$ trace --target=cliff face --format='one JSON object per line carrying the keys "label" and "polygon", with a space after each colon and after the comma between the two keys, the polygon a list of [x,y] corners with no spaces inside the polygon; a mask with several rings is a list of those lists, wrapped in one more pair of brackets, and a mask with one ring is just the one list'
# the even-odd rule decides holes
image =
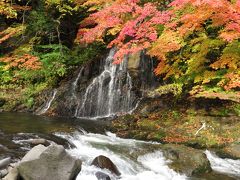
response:
{"label": "cliff face", "polygon": [[[97,60],[95,59],[76,69],[69,78],[62,81],[56,89],[58,91],[49,109],[45,114],[63,116],[89,117],[93,118],[98,117],[104,117],[125,114],[133,110],[137,107],[139,100],[145,96],[147,91],[155,88],[158,84],[157,79],[153,73],[154,61],[143,53],[144,52],[130,56],[123,61],[120,65],[116,65],[112,64],[112,49],[109,54]],[[38,107],[37,111],[39,111]]]}

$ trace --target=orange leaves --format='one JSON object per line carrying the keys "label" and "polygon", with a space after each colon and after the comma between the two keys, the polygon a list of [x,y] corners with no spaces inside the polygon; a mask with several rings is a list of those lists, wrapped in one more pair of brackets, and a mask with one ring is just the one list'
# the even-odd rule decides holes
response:
{"label": "orange leaves", "polygon": [[[203,0],[176,0],[171,4],[174,12],[182,11],[182,15],[174,20],[178,24],[182,24],[178,28],[180,35],[185,35],[196,30],[203,28],[203,24],[208,20],[211,20],[213,26],[223,26],[220,36],[227,41],[232,41],[240,37],[240,15],[239,0],[237,3],[233,3],[227,0],[219,0],[215,1]],[[189,7],[192,7],[192,11],[188,12],[183,11],[186,9],[189,9]]]}
{"label": "orange leaves", "polygon": [[18,28],[10,28],[12,27],[9,28],[5,30],[0,32],[0,44],[7,40],[13,36],[20,31],[22,30]]}
{"label": "orange leaves", "polygon": [[1,32],[0,33],[0,44],[7,40],[15,34],[17,32],[11,32],[7,34],[5,34]]}
{"label": "orange leaves", "polygon": [[91,15],[81,23],[77,38],[76,40],[81,43],[91,43],[95,41],[99,41],[103,42],[106,36],[110,35],[112,40],[108,45],[109,48],[116,47],[118,50],[114,57],[114,63],[120,63],[125,55],[132,54],[145,49],[149,55],[155,57],[159,60],[159,64],[155,70],[155,74],[160,75],[165,79],[182,80],[188,83],[211,85],[223,87],[227,90],[235,89],[239,87],[239,80],[237,71],[240,67],[240,46],[238,40],[240,37],[240,0],[233,1],[225,0],[174,0],[169,4],[168,9],[159,7],[159,4],[151,2],[145,3],[139,0],[109,0],[105,1],[87,0],[83,0],[81,5],[89,7],[94,6],[94,10]]}
{"label": "orange leaves", "polygon": [[24,6],[16,5],[12,5],[12,8],[17,11],[28,11],[32,9],[32,7],[30,6]]}
{"label": "orange leaves", "polygon": [[115,56],[115,63],[118,63],[122,61],[124,56],[125,55],[137,52],[150,47],[152,42],[157,41],[157,32],[156,25],[163,24],[169,21],[170,15],[167,11],[163,13],[157,10],[157,7],[152,3],[146,3],[142,6],[138,5],[139,0],[120,0],[112,2],[98,12],[92,14],[82,22],[82,27],[92,25],[95,27],[91,28],[80,29],[79,31],[77,41],[84,43],[90,43],[94,41],[99,40],[107,34],[116,34],[116,38],[108,44],[108,47],[116,46],[119,50]]}
{"label": "orange leaves", "polygon": [[2,31],[0,31],[0,44],[1,44],[6,41],[12,37],[22,34],[26,27],[27,26],[21,25],[14,27],[9,27],[6,29]]}
{"label": "orange leaves", "polygon": [[17,68],[23,68],[29,70],[36,70],[40,69],[42,64],[41,63],[38,58],[38,57],[33,56],[29,54],[25,54],[21,56],[12,56],[8,57],[0,58],[0,62],[2,62],[6,63],[5,69],[8,70],[8,69]]}
{"label": "orange leaves", "polygon": [[235,55],[236,54],[228,54],[224,55],[217,61],[210,65],[210,67],[217,70],[218,69],[225,69],[223,68],[232,69],[236,69],[238,68],[237,64],[239,64],[240,58],[240,57]]}
{"label": "orange leaves", "polygon": [[[225,85],[224,83],[224,88],[227,90],[235,89],[236,88],[240,88],[240,72],[236,73],[229,73],[225,75],[226,81],[227,81]],[[240,97],[240,92],[239,95]]]}

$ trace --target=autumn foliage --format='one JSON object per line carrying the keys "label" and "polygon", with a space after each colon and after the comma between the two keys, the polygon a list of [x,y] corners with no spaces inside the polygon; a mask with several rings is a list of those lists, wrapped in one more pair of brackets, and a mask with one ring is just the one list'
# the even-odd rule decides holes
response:
{"label": "autumn foliage", "polygon": [[35,70],[40,69],[42,64],[41,63],[38,58],[38,57],[33,56],[29,54],[25,54],[21,56],[12,56],[1,58],[0,57],[0,62],[2,62],[6,63],[5,68],[5,70],[14,69],[18,69]]}
{"label": "autumn foliage", "polygon": [[155,71],[156,75],[161,75],[164,79],[173,78],[177,81],[185,79],[192,81],[196,84],[208,84],[213,83],[228,90],[240,88],[239,79],[240,74],[239,70],[240,66],[240,45],[239,41],[240,35],[240,0],[233,1],[225,0],[218,0],[214,1],[206,0],[175,0],[168,4],[168,8],[163,8],[156,2],[148,2],[137,0],[119,0],[99,2],[92,0],[86,1],[82,4],[90,7],[96,7],[94,12],[81,23],[78,34],[77,41],[81,43],[91,43],[95,41],[103,41],[110,36],[114,36],[114,39],[107,43],[109,48],[113,47],[117,47],[118,51],[115,55],[115,63],[121,62],[124,56],[133,53],[146,49],[148,54],[158,59],[159,63]]}

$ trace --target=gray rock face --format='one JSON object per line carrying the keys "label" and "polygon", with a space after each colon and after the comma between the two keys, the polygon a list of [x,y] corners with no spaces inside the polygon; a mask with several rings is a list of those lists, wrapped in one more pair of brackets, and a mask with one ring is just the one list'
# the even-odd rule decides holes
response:
{"label": "gray rock face", "polygon": [[91,165],[93,165],[102,169],[107,169],[118,176],[122,175],[121,174],[113,162],[107,157],[101,155],[97,157],[96,157],[93,161]]}
{"label": "gray rock face", "polygon": [[163,146],[161,149],[163,152],[164,156],[168,159],[172,161],[172,162],[169,166],[176,171],[180,173],[182,173],[188,176],[197,175],[203,173],[211,172],[212,171],[209,160],[207,158],[203,151],[194,149],[192,148],[181,145],[168,144]]}
{"label": "gray rock face", "polygon": [[218,151],[217,150],[217,155],[218,155],[222,158],[238,159],[240,159],[240,144],[232,144],[228,146]]}
{"label": "gray rock face", "polygon": [[[81,170],[81,161],[78,159],[76,159],[69,155],[62,146],[56,145],[51,145],[46,148],[43,152],[39,154],[35,152],[31,152],[32,154],[36,153],[38,157],[34,159],[31,155],[26,155],[28,158],[25,157],[21,162],[17,168],[21,177],[25,180],[51,180],[55,179],[60,180],[73,180]],[[43,145],[38,145],[41,146]],[[25,160],[27,159],[28,161]]]}
{"label": "gray rock face", "polygon": [[34,146],[41,144],[41,145],[48,146],[50,145],[50,142],[48,140],[44,139],[33,139],[29,140],[24,141],[28,143],[29,143]]}
{"label": "gray rock face", "polygon": [[42,145],[38,145],[34,147],[22,158],[21,162],[30,161],[38,159],[41,154],[48,148]]}
{"label": "gray rock face", "polygon": [[3,169],[5,169],[11,162],[11,158],[9,157],[7,158],[6,158],[2,160],[0,160],[0,170]]}
{"label": "gray rock face", "polygon": [[131,75],[131,76],[138,77],[140,69],[140,68],[141,52],[137,52],[139,53],[131,54],[129,57],[128,61],[128,65],[127,67]]}
{"label": "gray rock face", "polygon": [[7,175],[7,176],[4,177],[3,180],[18,180],[19,176],[19,174],[17,168],[12,168],[14,169],[11,169]]}
{"label": "gray rock face", "polygon": [[96,176],[98,180],[111,180],[111,178],[106,174],[102,172],[98,172],[94,175]]}
{"label": "gray rock face", "polygon": [[4,170],[0,170],[0,179],[4,177],[8,174],[8,172],[5,168]]}

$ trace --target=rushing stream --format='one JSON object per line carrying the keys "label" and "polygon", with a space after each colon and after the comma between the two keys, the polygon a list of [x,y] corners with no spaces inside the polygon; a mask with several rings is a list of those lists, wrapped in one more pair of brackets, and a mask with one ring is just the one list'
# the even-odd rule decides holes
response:
{"label": "rushing stream", "polygon": [[[17,161],[19,159],[31,148],[28,143],[24,143],[26,139],[43,138],[59,143],[64,143],[65,141],[75,146],[69,146],[67,147],[70,154],[79,158],[83,161],[82,170],[76,180],[96,180],[95,173],[99,171],[106,173],[114,180],[119,179],[106,170],[99,169],[96,167],[90,165],[93,159],[100,155],[104,155],[110,158],[118,168],[121,173],[120,180],[173,180],[192,179],[191,177],[187,177],[183,174],[179,174],[168,167],[169,161],[163,155],[160,148],[159,149],[160,144],[153,142],[147,142],[130,139],[122,139],[109,132],[106,132],[106,128],[108,121],[92,121],[80,119],[53,118],[30,115],[31,114],[11,113],[0,113],[0,159],[10,156]],[[214,170],[224,174],[229,174],[229,176],[218,176],[215,178],[208,178],[212,180],[217,180],[221,177],[221,180],[240,179],[240,161],[234,160],[222,159],[216,156],[209,151],[205,151],[208,157]]]}
{"label": "rushing stream", "polygon": [[[161,151],[157,151],[149,153],[148,154],[146,146],[150,146],[157,143],[146,142],[128,139],[122,139],[117,137],[113,134],[109,132],[104,135],[83,132],[81,133],[77,132],[72,135],[62,134],[58,134],[59,136],[67,139],[71,142],[76,145],[76,148],[69,150],[72,155],[79,157],[83,160],[83,165],[81,173],[78,175],[77,180],[96,180],[95,173],[99,171],[102,171],[110,176],[112,180],[118,179],[106,170],[102,170],[90,165],[94,157],[101,155],[109,157],[116,165],[121,173],[122,173],[121,178],[123,180],[146,180],[144,179],[155,180],[159,179],[166,180],[177,180],[186,179],[186,177],[177,173],[170,169],[167,165],[168,161],[162,155]],[[140,153],[141,155],[137,154]]]}

